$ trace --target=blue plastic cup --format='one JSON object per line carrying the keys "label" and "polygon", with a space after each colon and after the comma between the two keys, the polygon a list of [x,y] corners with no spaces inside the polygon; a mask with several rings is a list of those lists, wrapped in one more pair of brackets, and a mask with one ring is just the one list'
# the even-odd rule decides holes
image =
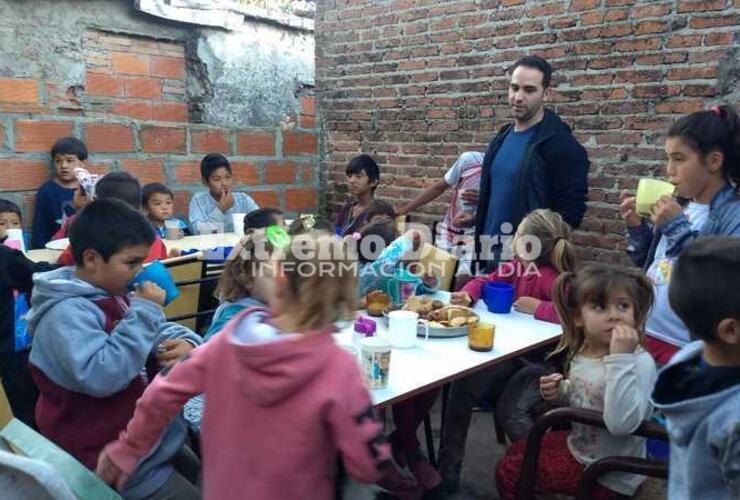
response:
{"label": "blue plastic cup", "polygon": [[129,285],[129,288],[133,290],[137,284],[149,281],[157,285],[164,290],[166,294],[165,299],[165,305],[169,304],[178,297],[180,293],[169,271],[164,264],[159,261],[153,261],[146,266],[140,273],[136,275]]}
{"label": "blue plastic cup", "polygon": [[506,314],[510,312],[514,299],[514,286],[508,283],[500,282],[489,282],[484,285],[483,294],[483,299],[490,313]]}

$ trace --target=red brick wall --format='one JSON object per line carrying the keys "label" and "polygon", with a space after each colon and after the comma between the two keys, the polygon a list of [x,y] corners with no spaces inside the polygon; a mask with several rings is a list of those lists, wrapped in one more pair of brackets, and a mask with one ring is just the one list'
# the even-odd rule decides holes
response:
{"label": "red brick wall", "polygon": [[[383,170],[379,195],[397,205],[414,197],[422,188],[441,176],[461,151],[484,149],[494,131],[511,119],[507,105],[505,68],[519,57],[532,52],[548,59],[556,70],[551,105],[573,128],[592,160],[588,213],[575,239],[588,259],[623,260],[623,227],[616,205],[620,188],[634,188],[638,176],[664,172],[663,134],[674,118],[715,103],[736,101],[738,90],[720,79],[721,68],[736,68],[740,0],[670,1],[602,0],[544,1],[536,0],[401,0],[389,1],[331,0],[317,3],[317,82],[319,115],[325,134],[322,161],[330,208],[345,200],[344,169],[347,160],[362,151],[377,157]],[[421,211],[421,220],[439,219],[447,207],[445,198]]]}
{"label": "red brick wall", "polygon": [[126,170],[137,176],[142,183],[161,181],[176,189],[176,204],[179,212],[185,214],[191,193],[205,188],[200,184],[199,161],[206,152],[219,152],[228,156],[232,162],[238,188],[251,194],[259,204],[279,207],[294,212],[313,210],[318,206],[317,181],[317,144],[314,97],[306,94],[300,98],[300,111],[293,117],[294,129],[235,129],[192,123],[189,119],[186,85],[188,62],[183,44],[89,29],[84,35],[85,77],[78,87],[42,79],[0,77],[0,161],[0,196],[23,204],[25,226],[30,227],[35,189],[48,178],[50,171],[48,152],[56,139],[73,134],[85,141],[91,154],[90,165],[95,171]]}

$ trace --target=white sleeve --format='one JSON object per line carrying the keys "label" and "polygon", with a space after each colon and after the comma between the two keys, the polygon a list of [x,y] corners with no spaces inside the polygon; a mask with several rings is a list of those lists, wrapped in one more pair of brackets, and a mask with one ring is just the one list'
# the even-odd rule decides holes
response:
{"label": "white sleeve", "polygon": [[606,426],[610,433],[617,436],[629,435],[649,416],[652,410],[652,406],[649,399],[656,380],[657,374],[655,364],[651,356],[645,350],[633,353],[607,355],[604,359],[606,370],[606,384],[603,415]]}
{"label": "white sleeve", "polygon": [[444,175],[444,179],[448,186],[455,186],[459,181],[461,177],[462,168],[463,164],[463,155],[461,155],[449,169]]}

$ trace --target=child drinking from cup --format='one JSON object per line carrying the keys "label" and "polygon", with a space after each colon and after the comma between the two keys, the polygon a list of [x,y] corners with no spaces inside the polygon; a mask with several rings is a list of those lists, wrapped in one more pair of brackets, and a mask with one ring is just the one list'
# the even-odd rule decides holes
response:
{"label": "child drinking from cup", "polygon": [[645,269],[654,286],[656,305],[646,321],[647,348],[659,364],[666,364],[673,355],[690,340],[688,329],[671,308],[668,299],[668,291],[672,267],[683,248],[698,237],[704,235],[719,235],[740,236],[740,196],[737,191],[740,180],[740,118],[732,107],[725,105],[687,115],[674,123],[669,130],[664,144],[668,159],[666,170],[669,181],[676,186],[676,198],[669,195],[661,197],[654,206],[649,220],[638,215],[635,196],[625,191],[621,193],[620,212],[627,226],[629,242],[627,252],[634,262]]}
{"label": "child drinking from cup", "polygon": [[[513,284],[515,291],[513,306],[517,311],[533,315],[537,319],[559,323],[559,319],[551,300],[553,284],[560,274],[574,270],[576,258],[573,247],[570,242],[571,228],[558,213],[547,209],[537,209],[532,212],[521,222],[512,242],[516,260],[505,264],[497,271],[486,276],[476,278],[467,283],[460,292],[456,292],[451,295],[451,303],[459,305],[469,306],[481,298],[484,285],[490,282],[505,282]],[[539,247],[539,254],[534,256],[534,251]]]}
{"label": "child drinking from cup", "polygon": [[357,359],[333,342],[336,321],[354,317],[356,280],[346,255],[339,255],[331,249],[345,243],[327,233],[314,232],[296,236],[291,244],[264,269],[272,275],[275,290],[272,313],[262,308],[249,308],[238,315],[215,337],[153,382],[138,403],[136,411],[126,431],[102,452],[96,472],[106,481],[119,487],[137,464],[157,442],[163,428],[189,398],[200,393],[207,394],[201,438],[203,446],[203,493],[205,499],[240,498],[248,491],[251,499],[306,498],[328,499],[333,497],[333,470],[338,451],[349,474],[361,481],[372,482],[380,478],[379,467],[390,458],[388,448],[382,442],[381,426],[373,419],[371,399],[363,383]]}
{"label": "child drinking from cup", "polygon": [[[545,400],[575,407],[603,412],[606,429],[573,423],[571,431],[551,431],[545,435],[540,452],[536,491],[574,495],[579,478],[586,465],[602,458],[612,456],[645,457],[645,440],[630,435],[653,411],[649,399],[656,378],[654,359],[643,349],[643,330],[648,312],[653,302],[652,286],[640,271],[615,266],[594,264],[559,276],[555,286],[554,301],[563,325],[563,336],[554,353],[566,352],[567,373],[556,373],[540,378],[540,390]],[[496,482],[502,500],[515,498],[526,443],[524,439],[513,444],[496,466]],[[602,476],[592,494],[595,500],[616,498],[618,494],[632,496],[645,477],[633,474],[617,472]]]}

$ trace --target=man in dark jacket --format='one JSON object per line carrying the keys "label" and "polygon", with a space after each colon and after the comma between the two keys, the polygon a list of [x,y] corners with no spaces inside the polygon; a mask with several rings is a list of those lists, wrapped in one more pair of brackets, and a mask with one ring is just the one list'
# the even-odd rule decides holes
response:
{"label": "man in dark jacket", "polygon": [[[527,56],[518,60],[512,67],[508,95],[514,118],[513,122],[503,127],[490,143],[483,161],[478,206],[475,217],[478,269],[491,268],[508,255],[501,253],[507,250],[503,243],[485,242],[486,238],[511,235],[525,216],[537,208],[547,208],[559,213],[573,228],[579,225],[586,210],[588,159],[585,149],[577,142],[570,129],[555,113],[544,108],[551,80],[551,66],[538,56]],[[488,395],[495,401],[508,380],[521,367],[515,360],[473,374],[452,384],[445,419],[445,428],[440,450],[439,471],[442,477],[441,491],[451,493],[458,489],[468,429],[474,405]],[[459,226],[472,225],[473,217],[464,212],[455,222]]]}
{"label": "man in dark jacket", "polygon": [[[494,237],[513,232],[528,213],[539,208],[547,208],[557,212],[574,228],[580,224],[586,207],[589,160],[586,152],[573,135],[569,127],[555,113],[543,108],[550,88],[552,69],[544,59],[536,56],[524,56],[512,66],[508,95],[515,122],[505,125],[490,142],[483,161],[478,208],[475,223],[479,252],[481,237]],[[495,264],[500,258],[499,250],[492,255],[485,255],[485,245],[483,245],[484,254],[479,256],[480,264],[485,267]]]}

